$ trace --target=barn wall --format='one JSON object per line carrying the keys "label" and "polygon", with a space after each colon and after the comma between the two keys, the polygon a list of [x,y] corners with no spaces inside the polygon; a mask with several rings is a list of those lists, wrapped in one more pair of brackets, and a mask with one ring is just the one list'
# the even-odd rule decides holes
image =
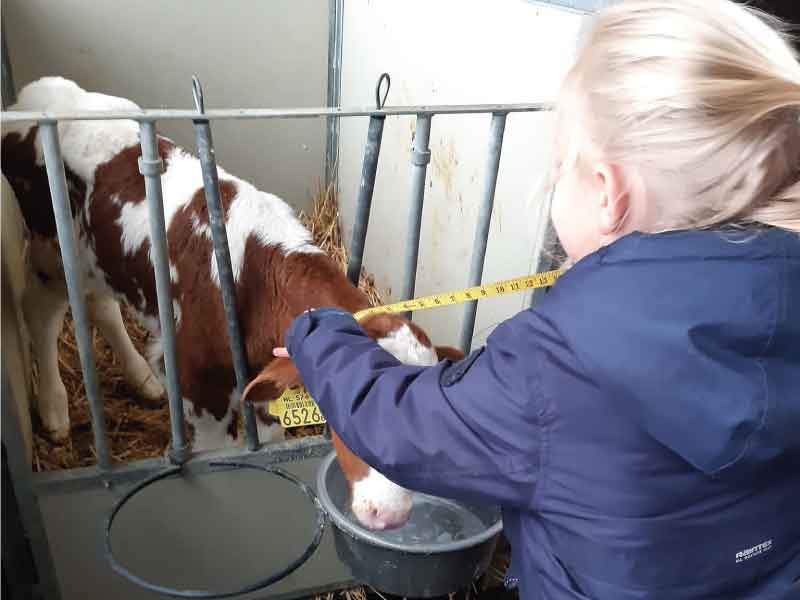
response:
{"label": "barn wall", "polygon": [[[552,101],[571,60],[584,15],[550,5],[516,0],[457,0],[389,2],[345,0],[343,23],[342,105],[369,105],[374,103],[374,86],[381,72],[387,71],[393,80],[388,104],[510,103]],[[428,172],[416,296],[466,286],[488,142],[490,115],[434,116],[431,133],[432,160]],[[546,221],[546,195],[541,187],[549,158],[552,120],[548,114],[513,114],[508,117],[484,273],[484,282],[525,275],[535,267],[540,234]],[[410,157],[414,117],[387,118],[384,132],[365,259],[381,289],[401,290],[410,186]],[[351,232],[367,126],[367,120],[344,119],[341,126],[339,163],[341,205],[348,239]],[[481,344],[495,323],[526,306],[527,297],[520,294],[483,302],[479,307],[473,344]],[[434,334],[437,343],[457,343],[463,311],[462,306],[418,313],[415,319]],[[600,0],[563,3],[576,7],[596,8]]]}
{"label": "barn wall", "polygon": [[[204,86],[207,108],[321,106],[326,104],[328,36],[328,2],[316,0],[238,0],[234,3],[214,0],[179,0],[172,2],[131,2],[127,0],[2,0],[3,15],[17,88],[43,75],[63,75],[92,90],[127,97],[147,108],[192,108],[190,76],[197,72]],[[292,121],[228,122],[213,125],[218,158],[221,166],[300,207],[306,206],[317,179],[324,177],[325,125],[323,120],[296,120]],[[161,129],[187,148],[195,149],[191,123],[161,123]]]}

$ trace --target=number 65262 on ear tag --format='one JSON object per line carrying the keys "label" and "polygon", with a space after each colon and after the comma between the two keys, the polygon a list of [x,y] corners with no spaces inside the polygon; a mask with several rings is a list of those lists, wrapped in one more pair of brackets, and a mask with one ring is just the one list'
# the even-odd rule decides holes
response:
{"label": "number 65262 on ear tag", "polygon": [[291,428],[324,424],[326,421],[315,401],[310,396],[305,387],[301,387],[287,389],[280,397],[269,402],[268,412],[279,419],[281,424],[285,428]]}

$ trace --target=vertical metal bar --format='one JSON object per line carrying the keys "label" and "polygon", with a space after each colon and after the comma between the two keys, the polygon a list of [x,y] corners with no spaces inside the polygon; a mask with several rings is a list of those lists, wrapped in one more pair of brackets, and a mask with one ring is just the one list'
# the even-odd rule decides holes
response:
{"label": "vertical metal bar", "polygon": [[350,246],[350,255],[347,270],[347,276],[354,285],[358,286],[362,264],[376,174],[385,120],[384,116],[374,116],[369,118],[369,124],[362,170],[362,175],[357,202],[352,238]]}
{"label": "vertical metal bar", "polygon": [[103,408],[99,390],[83,284],[83,273],[77,251],[73,221],[56,121],[46,121],[39,124],[47,174],[55,216],[58,238],[75,329],[75,334],[84,380],[85,389],[90,409],[98,468],[109,469],[110,463],[106,440],[106,431]]}
{"label": "vertical metal bar", "polygon": [[[216,262],[219,278],[227,327],[229,343],[232,354],[237,389],[240,396],[249,381],[248,364],[240,327],[238,321],[234,279],[226,230],[223,209],[221,204],[217,168],[209,121],[205,119],[193,120],[199,157],[202,171],[206,202],[208,209]],[[244,418],[246,441],[249,450],[256,450],[259,446],[257,426],[253,407],[251,403],[243,403],[242,409]]]}
{"label": "vertical metal bar", "polygon": [[[409,299],[414,297],[419,248],[427,165],[430,161],[431,152],[429,148],[432,113],[419,113],[417,117],[414,145],[411,155],[412,161],[412,180],[410,209],[408,223],[408,235],[405,254],[405,276],[402,294],[402,299]],[[411,313],[404,313],[406,318],[411,318]]]}
{"label": "vertical metal bar", "polygon": [[[334,107],[339,106],[341,98],[341,79],[343,20],[343,6],[344,0],[329,0],[329,23],[327,101],[327,107]],[[326,165],[326,186],[335,185],[338,160],[338,151],[340,123],[338,117],[327,117]]]}
{"label": "vertical metal bar", "polygon": [[164,359],[171,427],[171,446],[168,457],[175,463],[182,464],[188,460],[190,452],[185,439],[183,425],[183,406],[180,388],[177,360],[175,327],[169,270],[168,251],[161,183],[161,175],[163,171],[163,163],[158,151],[155,123],[143,120],[140,124],[140,139],[142,154],[139,160],[139,171],[144,177],[149,219],[151,250],[153,259]]}
{"label": "vertical metal bar", "polygon": [[[473,247],[473,252],[469,276],[468,287],[480,285],[482,278],[491,220],[500,161],[507,113],[493,113],[491,120],[486,170]],[[470,352],[475,323],[478,300],[467,302],[462,323],[461,338],[461,348],[466,353]]]}
{"label": "vertical metal bar", "polygon": [[[16,409],[18,405],[13,395],[12,387],[8,381],[5,361],[2,361],[0,377],[2,413],[1,417],[2,429],[3,461],[7,466],[12,482],[11,486],[30,547],[39,583],[38,587],[42,598],[59,600],[61,596],[48,539],[37,497],[34,491],[29,462],[19,425],[19,417]],[[3,480],[3,496],[6,503],[7,482]],[[3,522],[4,536],[9,523]],[[2,511],[6,512],[5,504]],[[4,552],[9,549],[4,546]]]}
{"label": "vertical metal bar", "polygon": [[[559,268],[566,258],[566,255],[559,241],[551,219],[548,218],[546,229],[544,233],[544,239],[536,263],[535,272],[548,271],[554,269]],[[549,290],[549,288],[538,288],[533,290],[530,296],[530,306],[534,307]]]}
{"label": "vertical metal bar", "polygon": [[3,108],[13,105],[16,101],[16,91],[7,43],[7,39],[5,31],[4,19],[1,24],[2,52],[2,104]]}

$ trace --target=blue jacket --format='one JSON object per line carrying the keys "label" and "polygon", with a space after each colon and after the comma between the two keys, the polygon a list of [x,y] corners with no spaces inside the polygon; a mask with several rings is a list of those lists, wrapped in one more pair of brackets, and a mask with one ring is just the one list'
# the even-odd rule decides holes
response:
{"label": "blue jacket", "polygon": [[402,365],[365,335],[350,315],[331,309],[309,312],[292,322],[286,343],[307,387],[338,434],[365,461],[402,486],[442,496],[501,505],[513,556],[511,571],[525,599],[659,600],[800,598],[800,235],[771,228],[741,233],[694,231],[654,235],[632,234],[580,261],[564,275],[538,305],[500,324],[482,347],[460,362],[425,368]]}

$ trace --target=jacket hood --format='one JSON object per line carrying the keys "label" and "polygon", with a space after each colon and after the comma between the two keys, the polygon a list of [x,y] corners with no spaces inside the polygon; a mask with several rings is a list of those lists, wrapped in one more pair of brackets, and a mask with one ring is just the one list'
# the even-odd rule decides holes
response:
{"label": "jacket hood", "polygon": [[787,454],[800,451],[800,234],[767,228],[747,231],[692,231],[661,234],[631,234],[580,261],[563,276],[540,304],[542,315],[561,313],[553,321],[596,385],[605,387],[648,434],[708,475],[727,476],[758,468]]}

